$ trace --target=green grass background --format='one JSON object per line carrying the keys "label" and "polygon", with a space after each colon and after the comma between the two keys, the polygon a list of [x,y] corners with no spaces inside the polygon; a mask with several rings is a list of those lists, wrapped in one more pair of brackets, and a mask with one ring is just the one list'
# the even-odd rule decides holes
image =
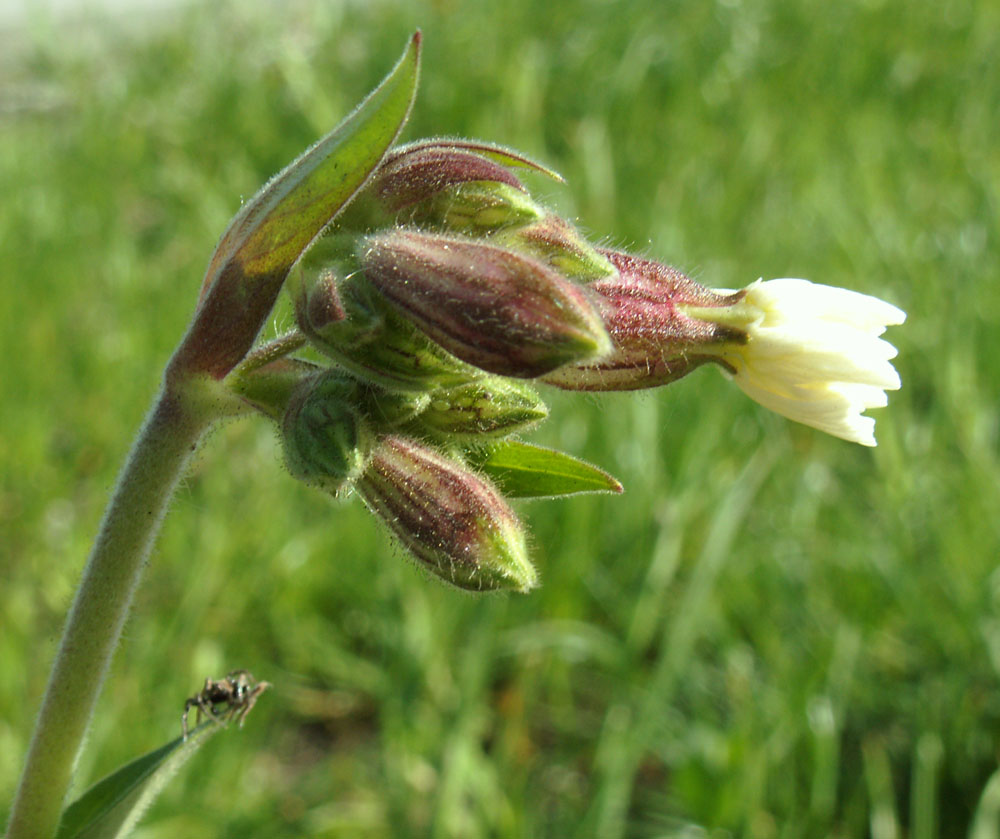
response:
{"label": "green grass background", "polygon": [[856,447],[767,414],[709,368],[657,393],[596,398],[551,393],[552,419],[531,438],[589,458],[622,478],[627,494],[523,504],[544,586],[530,596],[472,597],[448,589],[410,566],[357,501],[337,505],[289,478],[265,423],[231,424],[210,437],[178,496],[148,570],[79,766],[77,792],[121,763],[176,736],[183,701],[206,678],[243,666],[274,683],[242,730],[214,739],[170,786],[136,835],[160,837],[960,837],[1000,836],[1000,478],[997,389],[1000,372],[1000,5],[952,0],[636,2],[292,2],[279,7],[230,2],[73,26],[40,14],[0,38],[0,816],[4,819],[66,609],[115,474],[189,315],[210,250],[242,199],[344,115],[385,73],[417,25],[426,34],[422,87],[406,137],[456,133],[515,146],[563,172],[566,188],[536,179],[531,185],[594,238],[672,263],[710,286],[739,287],[759,277],[801,276],[886,297],[910,314],[892,334],[904,387],[878,415],[878,449]]}

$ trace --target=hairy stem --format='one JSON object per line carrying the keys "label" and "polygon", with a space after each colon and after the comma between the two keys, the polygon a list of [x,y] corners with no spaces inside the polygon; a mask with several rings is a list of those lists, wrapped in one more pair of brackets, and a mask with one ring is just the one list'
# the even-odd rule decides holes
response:
{"label": "hairy stem", "polygon": [[146,419],[122,471],[76,593],[42,705],[11,815],[6,839],[50,839],[55,834],[79,751],[146,561],[174,490],[198,441],[219,414],[218,407],[200,398],[197,387],[182,389],[164,388]]}
{"label": "hairy stem", "polygon": [[236,373],[243,375],[254,371],[303,347],[307,341],[306,335],[296,329],[278,336],[272,340],[248,353],[229,375]]}

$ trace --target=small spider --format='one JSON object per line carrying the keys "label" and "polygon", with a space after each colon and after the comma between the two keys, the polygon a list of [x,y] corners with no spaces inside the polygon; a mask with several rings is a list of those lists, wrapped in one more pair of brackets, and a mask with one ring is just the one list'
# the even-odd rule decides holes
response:
{"label": "small spider", "polygon": [[[206,679],[203,689],[197,694],[186,700],[182,720],[182,732],[185,742],[188,736],[188,715],[191,708],[197,708],[196,725],[200,722],[202,713],[214,722],[221,724],[235,717],[241,728],[245,718],[262,692],[272,686],[267,681],[257,682],[247,670],[233,670],[223,679],[218,680]],[[216,712],[216,706],[225,704],[225,708],[220,712]]]}

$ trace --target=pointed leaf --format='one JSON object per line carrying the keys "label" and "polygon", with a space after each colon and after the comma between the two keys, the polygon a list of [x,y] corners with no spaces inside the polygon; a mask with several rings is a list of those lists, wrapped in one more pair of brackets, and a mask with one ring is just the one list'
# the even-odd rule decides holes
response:
{"label": "pointed leaf", "polygon": [[151,752],[128,763],[95,784],[65,809],[56,839],[118,839],[127,835],[135,826],[147,808],[186,761],[211,737],[223,729],[223,725],[208,721],[189,733],[187,741],[178,738]]}
{"label": "pointed leaf", "polygon": [[289,270],[314,239],[361,188],[398,135],[411,109],[418,81],[420,36],[417,32],[391,74],[342,123],[273,178],[236,215],[220,239],[206,272],[199,311],[171,366],[189,373],[203,371],[221,379],[248,352],[273,305]]}
{"label": "pointed leaf", "polygon": [[606,492],[621,493],[623,488],[619,481],[598,467],[562,452],[515,441],[507,441],[470,457],[470,463],[496,482],[505,496],[513,498],[525,498],[566,495],[593,492]]}

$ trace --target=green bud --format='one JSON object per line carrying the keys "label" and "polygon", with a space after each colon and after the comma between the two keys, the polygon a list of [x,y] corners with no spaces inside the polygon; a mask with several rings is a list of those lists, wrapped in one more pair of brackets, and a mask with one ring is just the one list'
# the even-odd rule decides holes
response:
{"label": "green bud", "polygon": [[365,470],[373,440],[372,434],[358,409],[360,386],[356,380],[341,373],[328,372],[305,382],[293,393],[282,423],[282,438],[287,466],[294,477],[336,495],[350,485]]}
{"label": "green bud", "polygon": [[456,587],[475,591],[500,590],[527,591],[537,585],[537,574],[528,557],[524,529],[514,512],[488,481],[432,450],[406,438],[391,436],[382,439],[374,450],[368,467],[356,484],[357,490],[368,506],[388,527],[422,567]]}
{"label": "green bud", "polygon": [[526,383],[496,376],[485,376],[477,380],[458,387],[435,391],[429,398],[425,410],[419,415],[418,422],[420,427],[433,433],[448,436],[486,436],[499,437],[527,430],[547,417],[548,409],[533,387]]}
{"label": "green bud", "polygon": [[541,217],[542,210],[523,189],[495,181],[473,181],[447,188],[413,207],[406,220],[419,225],[435,226],[445,230],[472,235],[482,234],[505,227],[532,223]]}
{"label": "green bud", "polygon": [[616,271],[610,261],[580,235],[576,228],[558,216],[550,214],[533,224],[499,231],[490,238],[492,242],[509,247],[533,257],[568,278],[584,283],[613,275]]}
{"label": "green bud", "polygon": [[365,389],[365,413],[378,428],[386,429],[404,424],[414,419],[426,409],[431,401],[431,394],[427,392],[410,392],[387,390],[375,387]]}
{"label": "green bud", "polygon": [[237,375],[230,374],[227,380],[232,390],[254,408],[269,417],[280,422],[285,415],[292,396],[306,380],[312,380],[323,368],[305,360],[281,357],[245,372],[236,367]]}

